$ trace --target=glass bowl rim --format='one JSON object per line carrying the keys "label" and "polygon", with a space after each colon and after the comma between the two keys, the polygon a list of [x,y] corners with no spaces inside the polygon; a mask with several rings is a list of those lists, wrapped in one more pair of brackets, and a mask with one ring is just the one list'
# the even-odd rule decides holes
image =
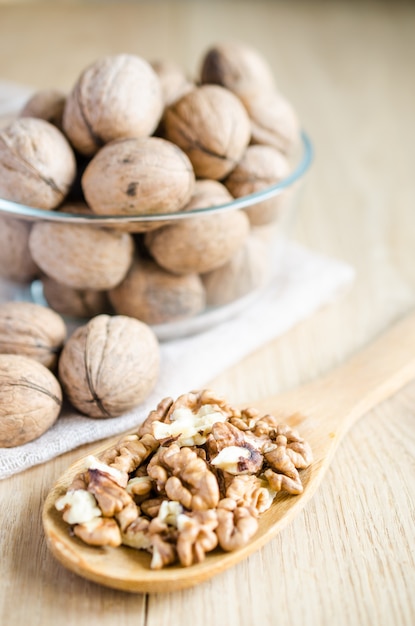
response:
{"label": "glass bowl rim", "polygon": [[301,141],[302,151],[299,161],[287,177],[277,183],[250,194],[220,205],[206,207],[171,213],[160,213],[148,215],[133,214],[129,215],[88,215],[60,212],[62,211],[40,209],[6,199],[0,198],[0,215],[5,215],[32,221],[45,221],[78,224],[88,224],[96,226],[108,226],[126,223],[140,223],[164,221],[169,222],[188,218],[194,216],[208,214],[214,214],[230,210],[243,209],[265,200],[275,197],[302,178],[308,170],[312,162],[314,153],[312,143],[308,134],[302,129],[301,134]]}

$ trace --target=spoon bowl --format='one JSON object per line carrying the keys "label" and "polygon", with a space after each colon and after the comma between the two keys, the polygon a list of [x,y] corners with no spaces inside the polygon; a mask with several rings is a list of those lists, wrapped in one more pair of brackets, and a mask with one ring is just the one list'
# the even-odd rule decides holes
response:
{"label": "spoon bowl", "polygon": [[[55,508],[55,501],[65,493],[73,477],[84,465],[84,459],[80,459],[66,471],[47,496],[43,511],[43,523],[48,546],[56,558],[67,568],[83,577],[106,586],[131,592],[168,592],[194,586],[235,565],[276,536],[306,505],[317,489],[327,470],[340,442],[351,426],[372,408],[401,389],[415,377],[415,314],[411,314],[366,348],[326,376],[297,389],[261,401],[254,406],[265,413],[271,413],[288,425],[298,430],[300,435],[311,445],[314,461],[308,469],[300,471],[305,492],[297,496],[278,494],[269,510],[259,516],[259,530],[248,544],[233,552],[224,552],[218,549],[208,554],[203,562],[186,568],[179,565],[173,565],[160,570],[150,570],[150,554],[124,546],[115,548],[90,546],[70,535],[69,528]],[[93,452],[97,455],[118,442],[119,437],[107,441]]]}

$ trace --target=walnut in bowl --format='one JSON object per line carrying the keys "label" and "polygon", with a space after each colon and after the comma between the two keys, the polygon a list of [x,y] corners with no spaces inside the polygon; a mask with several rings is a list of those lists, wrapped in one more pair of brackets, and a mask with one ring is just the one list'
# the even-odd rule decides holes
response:
{"label": "walnut in bowl", "polygon": [[[194,333],[234,316],[254,298],[265,276],[272,275],[270,250],[279,248],[281,239],[261,235],[263,245],[257,241],[260,230],[282,235],[295,202],[294,194],[311,162],[311,146],[289,101],[278,91],[270,65],[259,52],[244,44],[224,43],[210,48],[202,59],[202,70],[195,76],[168,60],[151,63],[134,55],[122,54],[100,58],[82,72],[67,95],[41,91],[21,110],[21,116],[0,134],[0,221],[4,221],[0,273],[19,299],[34,297],[64,315],[88,317],[101,313],[129,315],[151,325],[159,338],[166,339]],[[63,110],[62,131],[39,117],[46,117],[61,126],[52,110]]]}

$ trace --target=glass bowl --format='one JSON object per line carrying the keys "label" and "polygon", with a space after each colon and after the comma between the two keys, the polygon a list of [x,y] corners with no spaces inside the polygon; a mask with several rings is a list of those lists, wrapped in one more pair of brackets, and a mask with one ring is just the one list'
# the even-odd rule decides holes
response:
{"label": "glass bowl", "polygon": [[[128,230],[134,223],[141,232],[132,234],[139,255],[150,256],[143,243],[146,231],[156,232],[158,228],[164,228],[184,220],[202,219],[232,211],[243,211],[247,213],[269,207],[271,203],[278,201],[279,206],[269,223],[260,225],[251,225],[249,238],[251,247],[249,252],[238,250],[239,256],[213,271],[199,276],[204,290],[204,302],[194,314],[174,305],[174,292],[170,297],[171,316],[165,315],[161,322],[144,321],[150,324],[160,340],[167,340],[197,333],[233,317],[255,300],[268,284],[275,271],[296,212],[303,181],[312,161],[313,155],[312,143],[306,132],[302,131],[298,149],[293,159],[290,174],[278,183],[224,204],[173,213],[160,213],[152,215],[96,215],[76,213],[66,213],[61,210],[47,211],[0,198],[0,218],[10,218],[31,223],[40,222],[79,225],[83,224],[107,229]],[[63,305],[56,306],[43,288],[42,273],[34,279],[27,282],[10,280],[0,268],[0,300],[26,300],[50,306],[63,316],[69,324],[84,323],[88,316],[74,317],[73,313]],[[105,310],[94,310],[90,316],[103,312],[131,314],[127,311],[119,309],[106,299]],[[182,292],[180,297],[186,299]]]}

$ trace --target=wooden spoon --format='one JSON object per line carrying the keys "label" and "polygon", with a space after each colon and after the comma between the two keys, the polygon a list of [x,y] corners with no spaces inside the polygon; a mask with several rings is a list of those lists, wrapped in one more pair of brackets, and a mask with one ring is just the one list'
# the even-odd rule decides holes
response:
{"label": "wooden spoon", "polygon": [[[315,459],[310,468],[301,472],[305,492],[301,496],[278,495],[270,509],[261,516],[258,531],[248,545],[234,552],[225,553],[218,549],[207,555],[204,562],[187,568],[178,565],[155,571],[150,569],[150,554],[127,547],[111,548],[90,547],[69,534],[69,527],[54,506],[58,497],[65,493],[73,476],[83,465],[83,458],[68,469],[48,495],[43,509],[43,522],[49,548],[62,564],[79,575],[103,585],[132,592],[166,592],[190,587],[206,580],[239,562],[268,542],[297,515],[316,491],[342,438],[353,424],[373,407],[396,392],[415,377],[415,315],[411,314],[363,351],[325,377],[295,390],[256,403],[257,407],[267,413],[272,413],[296,429],[311,445]],[[97,454],[114,444],[119,436],[96,450]]]}

